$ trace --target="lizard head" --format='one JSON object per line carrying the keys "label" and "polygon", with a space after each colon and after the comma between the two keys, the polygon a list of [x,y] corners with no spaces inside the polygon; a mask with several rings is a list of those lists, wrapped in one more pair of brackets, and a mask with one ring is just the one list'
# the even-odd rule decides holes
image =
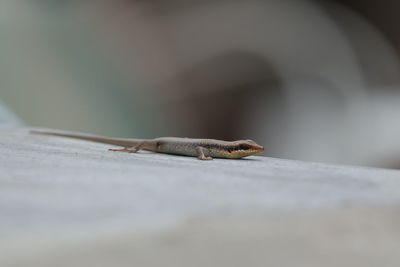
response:
{"label": "lizard head", "polygon": [[251,140],[240,140],[235,142],[235,149],[230,153],[236,158],[240,158],[260,153],[264,151],[264,147],[259,145],[255,142]]}

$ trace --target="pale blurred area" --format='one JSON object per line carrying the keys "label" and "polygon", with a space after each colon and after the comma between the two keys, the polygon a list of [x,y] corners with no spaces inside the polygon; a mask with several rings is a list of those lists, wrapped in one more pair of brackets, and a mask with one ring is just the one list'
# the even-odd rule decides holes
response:
{"label": "pale blurred area", "polygon": [[266,156],[303,160],[385,167],[400,168],[400,82],[398,16],[400,2],[363,0],[319,1],[296,0],[234,1],[161,0],[43,1],[1,0],[0,7],[0,97],[8,114],[14,113],[28,125],[78,131],[111,136],[148,138],[164,136],[200,137],[222,139],[253,139],[267,148]]}

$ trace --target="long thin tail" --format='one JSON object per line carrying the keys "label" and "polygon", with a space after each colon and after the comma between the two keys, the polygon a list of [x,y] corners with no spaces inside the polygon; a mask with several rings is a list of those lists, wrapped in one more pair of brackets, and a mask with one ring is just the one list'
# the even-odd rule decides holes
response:
{"label": "long thin tail", "polygon": [[90,141],[100,143],[108,144],[125,147],[130,147],[135,146],[143,140],[139,139],[134,139],[114,138],[110,138],[98,136],[82,134],[73,134],[67,133],[53,132],[41,131],[33,130],[29,133],[34,134],[57,136],[64,137],[76,139]]}

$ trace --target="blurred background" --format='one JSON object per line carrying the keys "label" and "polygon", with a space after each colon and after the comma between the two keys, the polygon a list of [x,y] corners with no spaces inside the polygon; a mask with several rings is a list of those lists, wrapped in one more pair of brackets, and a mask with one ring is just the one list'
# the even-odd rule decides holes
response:
{"label": "blurred background", "polygon": [[202,0],[107,0],[53,1],[2,0],[0,4],[0,122],[12,124],[62,129],[110,136],[148,138],[164,136],[200,137],[230,140],[237,139],[253,139],[267,148],[266,156],[293,159],[383,167],[400,168],[400,67],[399,63],[400,39],[398,29],[400,1],[349,0],[325,1],[297,0]]}

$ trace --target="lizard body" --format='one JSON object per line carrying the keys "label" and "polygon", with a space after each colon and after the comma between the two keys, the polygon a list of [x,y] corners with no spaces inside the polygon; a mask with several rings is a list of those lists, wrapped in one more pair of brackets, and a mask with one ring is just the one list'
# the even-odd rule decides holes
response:
{"label": "lizard body", "polygon": [[75,134],[51,132],[39,131],[31,131],[31,133],[64,137],[89,141],[125,147],[121,149],[109,149],[112,151],[135,153],[141,150],[145,150],[154,152],[179,155],[196,157],[202,160],[209,160],[213,158],[225,158],[234,159],[241,158],[263,152],[264,148],[251,140],[227,141],[208,139],[200,139],[169,137],[164,137],[152,139],[135,139],[111,138],[80,134]]}

